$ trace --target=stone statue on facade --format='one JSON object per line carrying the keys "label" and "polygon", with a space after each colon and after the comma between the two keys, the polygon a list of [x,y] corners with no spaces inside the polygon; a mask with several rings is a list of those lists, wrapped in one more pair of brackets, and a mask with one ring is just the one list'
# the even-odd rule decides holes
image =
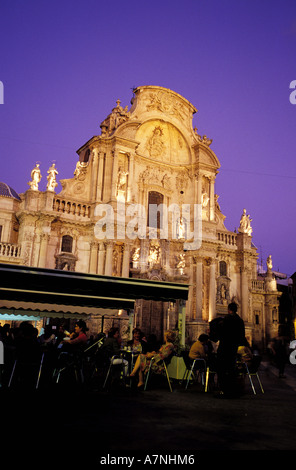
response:
{"label": "stone statue on facade", "polygon": [[273,266],[272,262],[272,258],[271,255],[269,255],[266,262],[268,271],[271,271]]}
{"label": "stone statue on facade", "polygon": [[31,177],[32,181],[28,183],[31,189],[35,191],[38,191],[38,185],[41,180],[41,172],[39,167],[39,163],[36,163],[36,165],[32,171],[31,173]]}
{"label": "stone statue on facade", "polygon": [[138,247],[136,248],[135,248],[133,253],[132,256],[132,261],[137,262],[135,261],[139,261],[140,255],[140,248]]}
{"label": "stone statue on facade", "polygon": [[203,190],[201,199],[202,201],[202,207],[205,208],[206,208],[209,202],[209,198],[210,200],[208,193],[207,194],[206,190]]}
{"label": "stone statue on facade", "polygon": [[238,231],[241,233],[245,233],[249,236],[251,236],[253,229],[252,231],[251,223],[250,223],[252,220],[249,215],[246,214],[246,209],[243,209],[243,213],[240,220],[240,225]]}
{"label": "stone statue on facade", "polygon": [[124,109],[120,104],[120,100],[117,100],[116,103],[117,105],[108,116],[101,124],[100,126],[102,130],[102,135],[104,136],[112,134],[120,125],[128,120],[130,116],[130,114],[128,110],[128,106],[127,105]]}
{"label": "stone statue on facade", "polygon": [[182,216],[179,220],[179,222],[177,228],[177,238],[180,239],[185,239],[186,237],[186,224]]}
{"label": "stone statue on facade", "polygon": [[133,252],[132,255],[133,268],[136,269],[139,267],[140,253],[140,247],[136,247]]}
{"label": "stone statue on facade", "polygon": [[76,167],[74,173],[75,178],[79,178],[78,177],[86,172],[86,168],[88,164],[88,163],[78,161],[76,165]]}
{"label": "stone statue on facade", "polygon": [[47,190],[50,191],[54,191],[56,186],[58,185],[57,181],[56,180],[56,176],[58,173],[57,169],[55,168],[55,164],[53,163],[49,169],[47,173],[48,173],[47,180],[48,181],[47,186]]}
{"label": "stone statue on facade", "polygon": [[162,139],[163,133],[163,131],[160,126],[159,126],[154,129],[152,134],[147,144],[147,148],[151,157],[159,158],[162,156],[164,149],[164,143]]}
{"label": "stone statue on facade", "polygon": [[179,271],[182,276],[184,274],[184,270],[186,265],[185,258],[185,253],[180,253],[178,256],[178,261],[176,267]]}
{"label": "stone statue on facade", "polygon": [[148,259],[148,262],[153,265],[159,263],[160,261],[160,247],[158,242],[156,241],[152,241],[150,247]]}

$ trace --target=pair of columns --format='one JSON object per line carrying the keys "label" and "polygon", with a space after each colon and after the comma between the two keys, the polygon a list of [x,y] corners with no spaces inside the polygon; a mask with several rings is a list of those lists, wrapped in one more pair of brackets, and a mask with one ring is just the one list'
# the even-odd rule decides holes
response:
{"label": "pair of columns", "polygon": [[[202,321],[203,290],[203,262],[202,258],[198,258],[196,262],[196,269],[195,273],[196,279],[196,300],[195,298],[196,306],[196,316],[195,320]],[[211,259],[209,267],[210,272],[209,275],[209,321],[213,320],[216,316],[216,263],[215,259]],[[242,319],[246,322],[248,321],[248,310],[249,288],[248,275],[246,269],[242,269],[240,275],[240,286],[241,308],[241,315]]]}
{"label": "pair of columns", "polygon": [[[108,157],[103,152],[93,148],[92,173],[92,184],[91,186],[92,190],[91,199],[97,201],[102,202],[104,198],[103,191],[104,172],[104,168],[107,163],[108,162],[104,160]],[[116,149],[112,155],[112,165],[111,188],[111,199],[112,201],[116,200],[117,193],[118,171],[118,155],[119,151]],[[130,201],[132,197],[132,185],[133,179],[134,161],[134,157],[133,153],[128,154],[128,180],[126,198],[127,201]]]}
{"label": "pair of columns", "polygon": [[[196,316],[195,320],[202,321],[203,292],[203,262],[202,258],[198,258],[196,262],[196,269],[195,273],[196,279],[196,300],[195,298],[196,306]],[[210,261],[209,293],[209,321],[213,320],[216,315],[216,263],[214,259]]]}
{"label": "pair of columns", "polygon": [[[91,243],[90,260],[90,265],[89,272],[94,274],[107,275],[111,276],[113,269],[113,255],[114,243],[109,241],[110,242],[95,242],[97,241]],[[121,277],[129,277],[130,250],[129,244],[125,244],[123,251],[123,257],[121,271]]]}

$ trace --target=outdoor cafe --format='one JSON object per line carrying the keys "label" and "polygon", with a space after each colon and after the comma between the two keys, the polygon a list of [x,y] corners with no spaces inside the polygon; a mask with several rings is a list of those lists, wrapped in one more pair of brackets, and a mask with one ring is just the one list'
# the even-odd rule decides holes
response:
{"label": "outdoor cafe", "polygon": [[91,314],[101,319],[100,329],[103,331],[105,319],[116,315],[120,309],[126,311],[132,322],[133,318],[135,303],[137,299],[153,300],[165,302],[177,302],[178,309],[180,344],[185,345],[185,335],[186,301],[188,297],[189,285],[184,284],[142,279],[126,278],[41,268],[16,265],[11,265],[0,263],[0,320],[9,319],[27,320],[31,321],[50,318],[81,319],[87,320]]}

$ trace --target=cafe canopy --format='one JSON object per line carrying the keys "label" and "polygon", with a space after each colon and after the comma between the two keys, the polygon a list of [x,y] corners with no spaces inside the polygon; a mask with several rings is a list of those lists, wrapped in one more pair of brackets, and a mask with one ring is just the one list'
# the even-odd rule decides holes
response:
{"label": "cafe canopy", "polygon": [[16,315],[39,317],[87,318],[89,314],[102,315],[114,315],[119,310],[132,311],[137,299],[153,300],[167,302],[181,301],[179,310],[185,316],[185,302],[188,298],[189,284],[184,284],[150,280],[118,277],[66,271],[0,263],[0,319],[7,315],[12,317]]}

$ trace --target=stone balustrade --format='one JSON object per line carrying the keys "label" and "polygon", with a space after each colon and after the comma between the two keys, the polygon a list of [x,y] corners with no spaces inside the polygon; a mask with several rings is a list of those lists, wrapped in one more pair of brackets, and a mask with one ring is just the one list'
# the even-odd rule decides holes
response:
{"label": "stone balustrade", "polygon": [[21,256],[21,249],[20,245],[10,243],[0,242],[0,257],[3,257],[7,259],[8,260],[12,258],[14,259],[16,258],[20,258]]}
{"label": "stone balustrade", "polygon": [[217,237],[219,242],[220,241],[228,245],[236,246],[237,242],[236,239],[236,235],[232,233],[226,232],[217,232]]}
{"label": "stone balustrade", "polygon": [[252,280],[251,283],[251,289],[254,291],[258,291],[263,292],[265,289],[265,285],[264,280]]}
{"label": "stone balustrade", "polygon": [[53,203],[53,210],[57,212],[79,216],[84,217],[90,217],[90,205],[67,200],[60,198],[54,198]]}

